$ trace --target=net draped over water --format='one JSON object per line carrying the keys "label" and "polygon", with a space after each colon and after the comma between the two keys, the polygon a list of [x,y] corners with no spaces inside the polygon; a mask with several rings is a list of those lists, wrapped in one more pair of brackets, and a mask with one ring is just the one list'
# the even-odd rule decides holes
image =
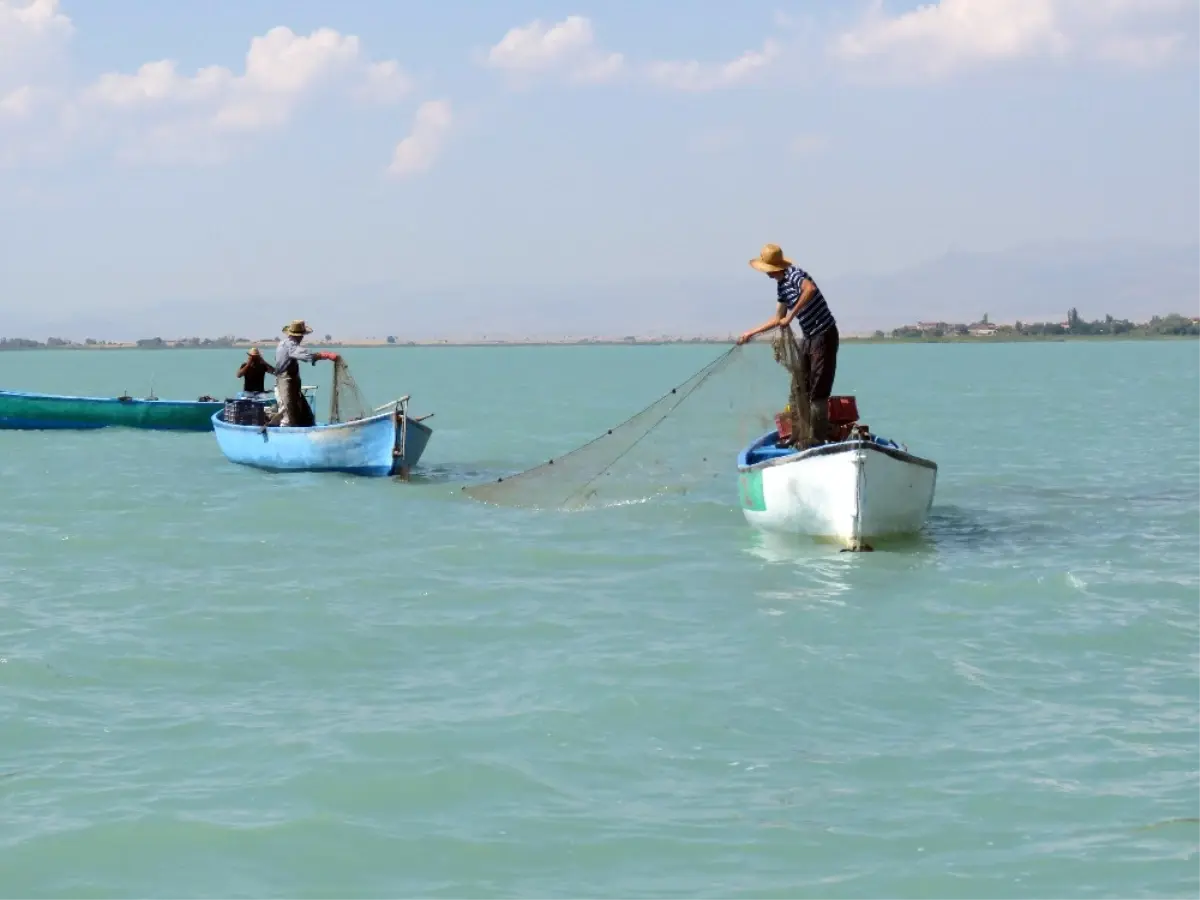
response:
{"label": "net draped over water", "polygon": [[731,370],[756,362],[743,348],[735,346],[625,421],[579,447],[524,471],[488,482],[463,487],[463,492],[477,500],[501,506],[572,509],[636,502],[663,493],[685,493],[716,479],[728,479],[736,454],[747,441],[769,429],[773,412],[784,405],[778,393],[765,402],[747,389],[757,384],[779,388],[759,370],[750,377],[730,377]]}

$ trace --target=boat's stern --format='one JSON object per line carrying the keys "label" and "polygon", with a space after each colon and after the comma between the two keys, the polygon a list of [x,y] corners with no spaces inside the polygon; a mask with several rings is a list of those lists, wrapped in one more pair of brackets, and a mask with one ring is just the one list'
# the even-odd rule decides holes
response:
{"label": "boat's stern", "polygon": [[395,427],[392,455],[393,461],[391,474],[405,476],[418,464],[432,436],[432,429],[420,421],[393,413],[393,419]]}
{"label": "boat's stern", "polygon": [[917,457],[897,448],[880,447],[867,444],[859,453],[861,459],[856,463],[860,471],[858,498],[858,528],[861,539],[866,540],[912,534],[920,531],[927,519],[933,500],[936,487],[937,467],[932,461]]}

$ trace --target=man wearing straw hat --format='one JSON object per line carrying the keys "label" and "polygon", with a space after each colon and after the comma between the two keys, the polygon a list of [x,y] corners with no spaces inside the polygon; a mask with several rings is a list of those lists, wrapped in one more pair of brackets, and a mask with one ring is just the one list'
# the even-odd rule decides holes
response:
{"label": "man wearing straw hat", "polygon": [[[778,306],[774,318],[740,335],[737,344],[743,344],[760,334],[775,328],[789,329],[793,319],[798,319],[803,336],[800,348],[800,368],[807,391],[812,444],[825,442],[828,432],[828,402],[833,386],[839,342],[839,335],[835,320],[820,290],[810,275],[784,256],[779,245],[766,244],[758,257],[749,261],[751,267],[766,274],[776,281]],[[789,333],[780,336],[786,339],[793,336]]]}
{"label": "man wearing straw hat", "polygon": [[315,424],[315,417],[303,396],[299,368],[299,362],[307,362],[314,365],[319,360],[338,360],[338,354],[325,351],[312,352],[301,345],[304,336],[313,332],[304,320],[294,320],[283,328],[284,337],[278,344],[275,362],[276,385],[275,390],[280,410],[271,423],[283,426],[310,426]]}
{"label": "man wearing straw hat", "polygon": [[238,369],[235,377],[243,379],[243,393],[248,396],[265,393],[265,374],[275,375],[275,369],[263,359],[257,347],[250,347],[246,359]]}

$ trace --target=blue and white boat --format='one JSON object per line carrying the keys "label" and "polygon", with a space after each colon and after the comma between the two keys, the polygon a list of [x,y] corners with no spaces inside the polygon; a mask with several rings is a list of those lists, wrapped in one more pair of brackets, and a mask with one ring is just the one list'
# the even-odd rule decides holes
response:
{"label": "blue and white boat", "polygon": [[224,420],[224,408],[212,417],[214,432],[221,451],[232,462],[264,470],[280,472],[342,472],[356,475],[382,477],[407,474],[420,460],[432,435],[432,429],[422,421],[434,414],[417,417],[408,416],[407,396],[377,409],[373,415],[353,421],[304,427],[230,424]]}
{"label": "blue and white boat", "polygon": [[741,506],[747,522],[762,531],[803,535],[844,545],[848,549],[870,549],[870,540],[914,535],[923,529],[934,498],[938,468],[935,462],[910,453],[905,445],[870,433],[866,426],[858,426],[856,405],[849,421],[831,421],[838,433],[834,441],[802,450],[781,441],[778,429],[764,434],[739,452],[737,463]]}

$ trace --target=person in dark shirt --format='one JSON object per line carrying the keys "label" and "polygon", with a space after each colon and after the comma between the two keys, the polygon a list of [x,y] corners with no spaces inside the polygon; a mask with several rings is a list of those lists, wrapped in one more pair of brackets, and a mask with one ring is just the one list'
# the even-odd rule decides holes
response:
{"label": "person in dark shirt", "polygon": [[265,393],[265,378],[266,374],[276,375],[276,369],[264,360],[257,347],[252,347],[248,352],[247,358],[237,370],[236,377],[243,379],[243,389],[245,393]]}

